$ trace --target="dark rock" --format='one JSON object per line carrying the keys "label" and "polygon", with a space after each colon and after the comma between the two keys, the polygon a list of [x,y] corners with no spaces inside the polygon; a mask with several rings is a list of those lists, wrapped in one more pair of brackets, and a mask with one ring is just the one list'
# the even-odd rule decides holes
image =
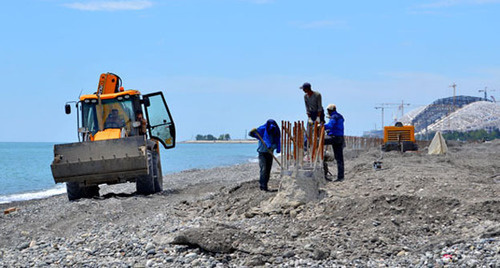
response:
{"label": "dark rock", "polygon": [[30,242],[24,242],[20,244],[19,244],[17,248],[18,250],[22,250],[28,248],[30,244]]}
{"label": "dark rock", "polygon": [[312,254],[311,258],[315,260],[321,260],[325,259],[329,257],[329,253],[325,251],[317,249],[315,249]]}
{"label": "dark rock", "polygon": [[239,250],[245,252],[252,252],[254,248],[257,248],[260,244],[254,237],[231,226],[219,224],[211,227],[193,228],[183,232],[174,238],[171,244],[192,246],[201,248],[203,250],[215,253],[230,253]]}
{"label": "dark rock", "polygon": [[255,266],[261,266],[265,264],[266,263],[262,256],[253,256],[245,262],[245,265],[248,266],[252,267]]}
{"label": "dark rock", "polygon": [[292,250],[290,251],[288,251],[283,254],[283,257],[286,258],[290,258],[294,256],[295,256],[295,252]]}

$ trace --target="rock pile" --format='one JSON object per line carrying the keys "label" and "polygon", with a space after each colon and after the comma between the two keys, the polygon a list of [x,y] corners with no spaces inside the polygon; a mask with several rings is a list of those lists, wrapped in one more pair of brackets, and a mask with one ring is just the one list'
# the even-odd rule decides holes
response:
{"label": "rock pile", "polygon": [[257,214],[259,211],[267,214],[283,214],[284,211],[292,211],[298,207],[314,201],[318,201],[322,196],[322,192],[320,188],[325,182],[322,168],[315,169],[311,168],[305,169],[296,169],[292,171],[282,171],[279,180],[279,189],[276,195],[269,200],[266,200],[260,204],[260,207],[251,209]]}

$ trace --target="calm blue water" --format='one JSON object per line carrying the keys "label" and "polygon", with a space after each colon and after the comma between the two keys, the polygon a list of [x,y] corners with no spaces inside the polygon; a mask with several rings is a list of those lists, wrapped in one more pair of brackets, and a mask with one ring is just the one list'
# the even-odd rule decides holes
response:
{"label": "calm blue water", "polygon": [[[55,184],[52,177],[50,167],[53,157],[53,143],[28,143],[0,142],[0,203],[5,203],[13,201],[33,199],[40,198],[65,192],[65,184]],[[174,149],[166,150],[161,151],[162,170],[164,174],[173,173],[185,170],[194,169],[204,169],[222,166],[226,166],[254,161],[257,161],[256,144],[177,144]]]}

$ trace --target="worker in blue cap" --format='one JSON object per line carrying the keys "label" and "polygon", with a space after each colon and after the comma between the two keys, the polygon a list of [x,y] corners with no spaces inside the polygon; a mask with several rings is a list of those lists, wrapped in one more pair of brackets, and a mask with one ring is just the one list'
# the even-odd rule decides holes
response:
{"label": "worker in blue cap", "polygon": [[308,116],[308,122],[311,123],[317,121],[320,123],[325,123],[325,115],[322,104],[322,98],[320,93],[312,90],[310,83],[306,82],[300,88],[305,93],[304,97],[304,101],[306,109],[306,112]]}
{"label": "worker in blue cap", "polygon": [[269,119],[265,124],[257,128],[252,129],[249,134],[251,137],[258,138],[259,140],[258,146],[257,150],[259,154],[260,178],[259,182],[260,184],[260,189],[263,191],[269,191],[268,184],[274,156],[272,151],[276,150],[277,154],[281,152],[280,130],[275,120]]}

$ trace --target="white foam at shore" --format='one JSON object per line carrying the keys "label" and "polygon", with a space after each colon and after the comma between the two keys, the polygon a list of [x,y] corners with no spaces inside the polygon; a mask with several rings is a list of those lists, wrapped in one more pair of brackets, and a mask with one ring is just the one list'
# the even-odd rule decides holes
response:
{"label": "white foam at shore", "polygon": [[[256,157],[248,159],[248,162],[253,163],[258,163],[259,161],[258,157]],[[279,160],[281,156],[281,154],[275,154],[275,155]]]}
{"label": "white foam at shore", "polygon": [[59,184],[54,188],[53,188],[41,191],[16,194],[8,195],[4,196],[0,196],[0,204],[3,204],[18,201],[22,201],[36,199],[40,199],[64,193],[66,192],[66,189],[65,184]]}
{"label": "white foam at shore", "polygon": [[247,160],[249,161],[247,162],[254,163],[258,163],[259,162],[258,158],[251,158]]}
{"label": "white foam at shore", "polygon": [[[0,204],[4,204],[19,201],[23,201],[36,199],[40,199],[60,194],[66,193],[66,189],[65,184],[58,184],[53,188],[49,189],[40,191],[14,194],[6,195],[0,195]],[[254,158],[247,159],[247,163],[259,163],[258,157],[252,157]],[[183,172],[181,171],[174,171],[172,173]],[[182,170],[185,171],[187,170]]]}

